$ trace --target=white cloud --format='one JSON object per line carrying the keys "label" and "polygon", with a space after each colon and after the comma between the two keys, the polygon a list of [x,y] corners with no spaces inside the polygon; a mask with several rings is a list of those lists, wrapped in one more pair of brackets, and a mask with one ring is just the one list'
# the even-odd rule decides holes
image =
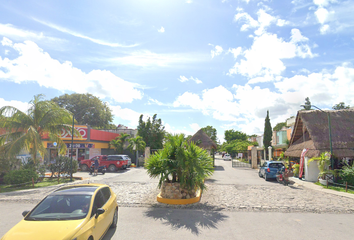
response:
{"label": "white cloud", "polygon": [[180,78],[178,79],[180,82],[184,82],[189,81],[187,80],[189,79],[184,76],[180,76]]}
{"label": "white cloud", "polygon": [[190,80],[191,80],[197,83],[197,84],[201,84],[203,82],[197,78],[191,77]]}
{"label": "white cloud", "polygon": [[242,54],[242,48],[240,47],[236,48],[233,48],[229,49],[227,53],[232,53],[235,59],[240,55]]}
{"label": "white cloud", "polygon": [[80,38],[85,39],[97,44],[112,47],[121,47],[126,48],[139,46],[139,44],[134,44],[128,45],[119,43],[115,43],[109,42],[102,40],[89,37],[82,34],[63,27],[57,25],[52,23],[47,22],[34,18],[32,19],[44,25],[54,29],[61,32]]}
{"label": "white cloud", "polygon": [[277,19],[277,21],[276,25],[280,27],[284,27],[283,26],[291,24],[289,23],[291,22],[281,19]]}
{"label": "white cloud", "polygon": [[0,78],[9,81],[17,83],[28,82],[35,82],[43,87],[56,89],[62,91],[71,91],[79,93],[84,93],[89,92],[100,98],[111,98],[118,102],[131,102],[135,99],[142,99],[143,93],[136,89],[139,85],[126,81],[105,70],[93,70],[87,73],[73,66],[70,61],[60,62],[54,59],[40,48],[33,41],[26,41],[23,43],[10,44],[5,37],[2,42],[6,46],[17,52],[17,57],[13,59],[3,58],[0,57],[0,67],[5,70],[0,70]]}
{"label": "white cloud", "polygon": [[315,14],[317,18],[319,23],[322,24],[324,24],[325,23],[327,19],[329,14],[328,10],[327,10],[324,8],[319,8],[316,12],[315,10]]}
{"label": "white cloud", "polygon": [[155,104],[160,106],[165,105],[163,103],[155,99],[149,98],[148,102],[148,106],[149,105]]}
{"label": "white cloud", "polygon": [[15,101],[17,100],[6,101],[5,99],[1,98],[0,99],[0,108],[5,106],[9,106],[14,107],[22,111],[23,112],[28,112],[26,111],[30,108],[30,104],[26,103],[27,102]]}
{"label": "white cloud", "polygon": [[292,29],[291,32],[291,42],[296,43],[301,42],[305,42],[309,40],[308,38],[303,36],[300,31],[299,29]]}
{"label": "white cloud", "polygon": [[189,79],[186,77],[181,75],[178,80],[181,82],[185,82],[191,80],[198,84],[200,84],[203,82],[197,78],[192,77],[192,75]]}
{"label": "white cloud", "polygon": [[211,55],[213,59],[214,57],[219,55],[223,52],[223,48],[222,47],[217,45],[216,47],[215,45],[215,50],[211,50]]}
{"label": "white cloud", "polygon": [[325,34],[330,31],[330,26],[328,24],[324,24],[326,25],[321,26],[320,30],[321,34]]}
{"label": "white cloud", "polygon": [[[301,35],[301,32],[297,29],[293,29],[290,43],[285,41],[281,38],[278,38],[276,34],[272,34],[266,33],[260,36],[255,37],[251,48],[243,52],[244,59],[242,59],[235,64],[229,71],[228,75],[239,74],[252,78],[261,77],[268,79],[272,79],[273,77],[281,74],[286,68],[282,60],[298,57],[304,58],[309,57],[311,58],[315,56],[308,45],[299,42],[307,41],[307,38]],[[252,83],[256,83],[254,79]]]}
{"label": "white cloud", "polygon": [[47,41],[53,43],[63,42],[64,40],[59,39],[57,38],[46,36],[41,32],[28,31],[28,30],[21,29],[16,27],[11,24],[1,24],[0,22],[0,35],[8,37],[12,39],[21,41],[24,40],[43,41]]}
{"label": "white cloud", "polygon": [[166,32],[165,31],[164,27],[160,27],[162,28],[158,29],[158,32],[162,33]]}
{"label": "white cloud", "polygon": [[201,128],[198,123],[193,123],[189,125],[194,132],[196,132],[200,130]]}
{"label": "white cloud", "polygon": [[[137,112],[131,109],[125,108],[120,107],[122,106],[116,106],[108,105],[112,112],[115,117],[114,121],[120,123],[120,119],[121,119],[128,122],[129,127],[134,129],[137,128],[139,118],[142,113]],[[145,118],[146,118],[145,114],[144,117]]]}

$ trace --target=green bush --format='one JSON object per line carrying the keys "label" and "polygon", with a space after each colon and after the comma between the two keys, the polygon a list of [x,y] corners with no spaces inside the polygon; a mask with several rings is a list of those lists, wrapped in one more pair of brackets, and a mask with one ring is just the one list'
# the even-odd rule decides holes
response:
{"label": "green bush", "polygon": [[4,175],[4,182],[7,184],[12,184],[12,185],[16,184],[31,183],[32,179],[32,177],[35,182],[38,178],[38,175],[36,171],[32,169],[22,169],[18,170],[13,170]]}
{"label": "green bush", "polygon": [[343,181],[348,183],[348,185],[354,186],[354,164],[351,166],[347,166],[343,167],[342,171],[341,171],[340,175],[343,180]]}
{"label": "green bush", "polygon": [[295,164],[292,166],[293,170],[294,176],[298,176],[299,174],[299,169],[300,165],[299,164]]}
{"label": "green bush", "polygon": [[76,173],[77,171],[78,166],[78,162],[75,160],[72,161],[72,163],[71,162],[71,158],[64,156],[59,156],[48,165],[48,169],[52,172],[52,177],[54,174],[55,173],[59,173],[59,172],[63,174],[70,174],[70,165],[72,164],[72,169],[72,173]]}

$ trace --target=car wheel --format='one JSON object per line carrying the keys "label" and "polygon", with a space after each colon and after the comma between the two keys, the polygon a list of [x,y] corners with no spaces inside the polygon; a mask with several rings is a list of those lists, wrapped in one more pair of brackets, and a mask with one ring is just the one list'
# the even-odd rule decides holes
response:
{"label": "car wheel", "polygon": [[264,173],[264,177],[265,181],[268,181],[269,180],[266,173],[265,175]]}
{"label": "car wheel", "polygon": [[108,168],[109,171],[111,172],[115,172],[116,171],[116,167],[114,165],[110,165]]}
{"label": "car wheel", "polygon": [[106,174],[105,173],[105,171],[102,171],[102,175]]}
{"label": "car wheel", "polygon": [[259,172],[259,177],[263,178],[261,177],[263,177],[260,171]]}
{"label": "car wheel", "polygon": [[118,209],[116,209],[114,213],[114,214],[111,226],[109,227],[111,228],[115,228],[117,226],[118,218]]}
{"label": "car wheel", "polygon": [[80,165],[82,166],[80,167],[82,171],[88,171],[89,168],[88,167],[86,164],[82,164],[84,165]]}

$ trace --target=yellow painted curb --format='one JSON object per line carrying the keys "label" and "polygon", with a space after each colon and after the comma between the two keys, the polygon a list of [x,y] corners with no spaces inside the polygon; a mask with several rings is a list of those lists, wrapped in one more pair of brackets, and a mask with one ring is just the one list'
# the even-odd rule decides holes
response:
{"label": "yellow painted curb", "polygon": [[197,194],[197,197],[192,198],[188,199],[172,199],[162,198],[160,192],[157,196],[157,201],[161,203],[167,204],[178,205],[183,205],[196,203],[200,201],[201,195],[201,191],[199,190]]}

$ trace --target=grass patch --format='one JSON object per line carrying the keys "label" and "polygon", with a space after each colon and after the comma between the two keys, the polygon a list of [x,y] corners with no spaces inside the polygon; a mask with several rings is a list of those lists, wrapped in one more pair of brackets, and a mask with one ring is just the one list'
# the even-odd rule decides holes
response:
{"label": "grass patch", "polygon": [[[315,184],[323,187],[324,188],[329,189],[341,192],[346,192],[345,187],[337,186],[333,186],[329,185],[328,188],[326,187],[328,186],[325,186],[318,182],[315,183]],[[354,194],[354,190],[348,188],[347,194],[348,193]]]}
{"label": "grass patch", "polygon": [[[44,178],[42,181],[34,184],[34,188],[32,185],[32,183],[30,184],[25,185],[16,187],[11,185],[6,185],[0,184],[0,193],[6,192],[10,192],[22,190],[39,188],[44,187],[56,185],[70,182],[70,178],[60,178],[59,184],[57,178],[51,178],[53,179],[48,178]],[[73,181],[77,180],[73,178]]]}

